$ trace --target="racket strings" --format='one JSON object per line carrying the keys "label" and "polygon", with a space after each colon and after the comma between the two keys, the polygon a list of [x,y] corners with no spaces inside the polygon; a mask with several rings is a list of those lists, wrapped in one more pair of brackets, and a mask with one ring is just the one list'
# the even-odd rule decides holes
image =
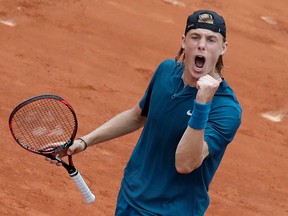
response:
{"label": "racket strings", "polygon": [[49,151],[61,146],[71,139],[72,134],[74,134],[77,125],[75,116],[68,106],[68,105],[58,100],[50,99],[40,99],[29,103],[20,108],[15,114],[12,121],[14,133],[18,140],[21,144],[27,147],[32,148],[38,151]]}

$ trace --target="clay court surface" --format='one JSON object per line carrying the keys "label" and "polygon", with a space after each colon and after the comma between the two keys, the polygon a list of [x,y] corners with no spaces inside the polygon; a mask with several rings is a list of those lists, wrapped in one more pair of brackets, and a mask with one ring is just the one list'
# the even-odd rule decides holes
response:
{"label": "clay court surface", "polygon": [[162,60],[174,57],[179,48],[187,16],[197,9],[209,9],[216,10],[225,17],[228,31],[229,50],[224,59],[225,65],[224,76],[236,92],[243,108],[243,121],[235,140],[229,146],[227,152],[210,188],[211,203],[206,216],[281,216],[288,215],[288,133],[288,74],[287,70],[288,42],[287,0],[261,0],[247,1],[225,0],[187,0],[170,2],[161,0],[22,0],[0,0],[0,81],[0,119],[1,146],[0,159],[0,215],[19,216],[51,216],[82,215],[113,216],[118,191],[123,173],[123,169],[139,136],[139,132],[93,147],[73,158],[75,163],[97,198],[96,202],[91,205],[84,204],[80,195],[64,169],[49,164],[41,157],[23,150],[13,141],[8,128],[8,118],[11,111],[17,104],[30,97],[41,94],[55,94],[63,97],[72,104],[78,116],[79,126],[78,136],[86,134],[116,114],[135,105],[140,100],[155,69]]}

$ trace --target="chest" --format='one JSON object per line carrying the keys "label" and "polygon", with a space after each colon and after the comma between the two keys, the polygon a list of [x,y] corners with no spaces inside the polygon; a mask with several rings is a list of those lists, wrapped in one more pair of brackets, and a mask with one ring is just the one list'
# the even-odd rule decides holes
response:
{"label": "chest", "polygon": [[169,78],[167,77],[156,80],[151,94],[150,103],[149,113],[147,117],[151,121],[155,124],[160,127],[170,128],[170,124],[173,130],[178,129],[183,132],[187,127],[187,123],[191,115],[192,110],[197,91],[196,88],[192,88],[187,86],[185,88],[181,77],[173,77]]}

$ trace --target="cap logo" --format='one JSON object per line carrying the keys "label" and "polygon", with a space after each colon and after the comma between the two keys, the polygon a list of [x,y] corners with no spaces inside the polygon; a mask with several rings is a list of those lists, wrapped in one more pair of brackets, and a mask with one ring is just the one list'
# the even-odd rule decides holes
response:
{"label": "cap logo", "polygon": [[188,24],[187,28],[190,28],[194,26],[194,23],[189,25]]}
{"label": "cap logo", "polygon": [[214,19],[212,15],[211,14],[203,13],[205,14],[200,14],[198,18],[198,22],[201,23],[205,23],[214,24]]}

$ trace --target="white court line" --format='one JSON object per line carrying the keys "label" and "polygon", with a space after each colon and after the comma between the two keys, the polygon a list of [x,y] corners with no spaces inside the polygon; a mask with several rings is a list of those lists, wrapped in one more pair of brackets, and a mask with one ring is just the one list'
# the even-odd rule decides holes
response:
{"label": "white court line", "polygon": [[266,16],[261,16],[261,19],[268,23],[272,25],[277,25],[277,21],[272,17]]}
{"label": "white court line", "polygon": [[264,118],[269,120],[273,122],[281,122],[287,115],[283,113],[279,112],[266,112],[268,113],[263,113],[260,115]]}
{"label": "white court line", "polygon": [[182,2],[179,0],[161,0],[164,2],[169,4],[176,5],[182,7],[186,7],[186,5]]}
{"label": "white court line", "polygon": [[10,27],[15,27],[16,25],[16,23],[12,20],[0,20],[0,24],[1,23]]}

